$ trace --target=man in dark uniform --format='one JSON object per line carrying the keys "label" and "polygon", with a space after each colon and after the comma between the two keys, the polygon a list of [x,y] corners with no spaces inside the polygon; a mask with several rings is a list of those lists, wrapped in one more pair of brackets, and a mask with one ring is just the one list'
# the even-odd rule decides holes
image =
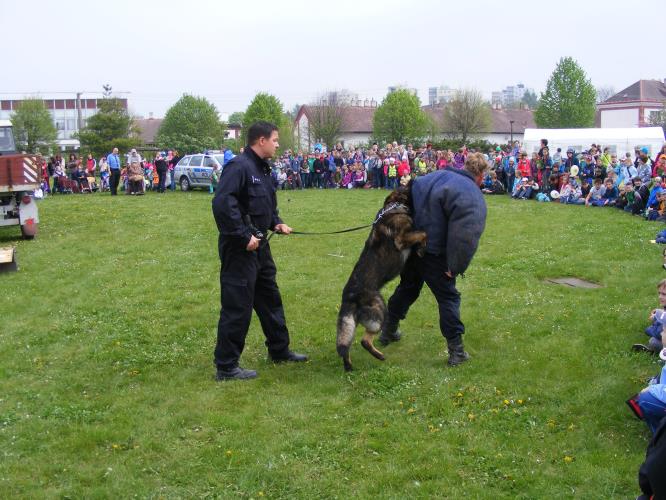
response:
{"label": "man in dark uniform", "polygon": [[486,213],[485,201],[479,188],[488,165],[481,153],[475,153],[468,156],[463,169],[448,168],[417,178],[412,184],[413,216],[415,229],[424,230],[427,235],[426,253],[421,257],[414,253],[409,257],[401,274],[399,284],[388,303],[388,316],[378,341],[384,345],[398,341],[401,335],[398,329],[399,321],[405,318],[409,308],[419,296],[424,283],[428,285],[435,296],[439,307],[440,329],[447,341],[449,354],[448,363],[452,367],[469,359],[469,354],[464,349],[462,338],[464,326],[460,318],[460,295],[455,286],[456,276],[464,273],[471,261],[485,227]]}
{"label": "man in dark uniform", "polygon": [[290,361],[294,362],[307,361],[307,356],[289,351],[289,337],[280,293],[275,279],[276,269],[268,242],[260,237],[270,229],[283,234],[290,234],[292,229],[278,217],[276,196],[270,173],[271,169],[266,160],[273,157],[279,145],[277,126],[266,122],[257,122],[248,129],[248,144],[243,153],[229,161],[222,171],[212,204],[213,212],[219,232],[218,250],[221,261],[220,283],[221,287],[221,310],[218,326],[215,362],[217,369],[216,380],[256,378],[256,371],[241,368],[239,364],[254,307],[261,323],[270,359],[275,362]]}

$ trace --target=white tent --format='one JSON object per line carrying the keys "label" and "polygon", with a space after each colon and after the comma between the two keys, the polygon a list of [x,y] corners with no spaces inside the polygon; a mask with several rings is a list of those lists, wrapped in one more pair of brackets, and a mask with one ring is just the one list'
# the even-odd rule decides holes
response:
{"label": "white tent", "polygon": [[627,151],[633,155],[636,148],[647,147],[649,155],[652,159],[665,143],[663,128],[659,127],[644,127],[642,128],[592,128],[570,129],[525,129],[523,147],[529,155],[539,150],[541,139],[547,139],[551,156],[555,153],[558,147],[562,149],[563,158],[568,148],[573,148],[577,153],[590,148],[591,144],[599,145],[603,148],[609,147],[611,154],[617,154],[621,159]]}

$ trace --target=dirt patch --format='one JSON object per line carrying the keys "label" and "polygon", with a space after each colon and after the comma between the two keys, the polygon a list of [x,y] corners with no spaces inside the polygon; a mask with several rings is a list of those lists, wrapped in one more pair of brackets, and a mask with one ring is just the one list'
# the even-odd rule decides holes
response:
{"label": "dirt patch", "polygon": [[547,278],[545,281],[549,283],[559,284],[576,288],[580,288],[593,289],[602,288],[602,285],[595,283],[582,279],[574,277],[563,277],[561,278]]}

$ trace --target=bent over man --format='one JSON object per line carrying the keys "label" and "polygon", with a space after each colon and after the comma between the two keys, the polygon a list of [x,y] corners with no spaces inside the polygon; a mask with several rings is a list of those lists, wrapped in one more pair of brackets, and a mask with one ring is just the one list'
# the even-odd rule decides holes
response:
{"label": "bent over man", "polygon": [[431,289],[438,303],[441,333],[446,338],[449,353],[448,364],[454,366],[466,361],[470,357],[464,350],[462,336],[465,330],[460,317],[460,295],[456,288],[456,276],[463,274],[472,260],[485,227],[486,213],[485,201],[479,187],[488,164],[480,152],[468,155],[463,169],[448,168],[417,178],[412,185],[413,215],[415,229],[426,231],[427,243],[425,254],[420,258],[415,252],[410,255],[402,271],[399,284],[388,303],[388,317],[378,340],[384,345],[399,340],[401,336],[398,329],[399,321],[405,318],[409,308],[419,296],[424,283]]}
{"label": "bent over man", "polygon": [[275,191],[270,174],[271,170],[267,160],[273,156],[279,146],[277,126],[266,122],[257,122],[248,129],[248,144],[243,153],[230,160],[223,168],[212,204],[213,212],[219,232],[218,248],[221,261],[220,283],[221,287],[221,308],[217,334],[217,343],[214,355],[217,368],[216,380],[256,378],[257,372],[239,367],[239,359],[244,347],[253,308],[259,318],[266,341],[269,357],[274,362],[290,361],[294,362],[307,361],[307,356],[293,352],[289,348],[290,341],[280,293],[276,281],[276,269],[268,241],[263,237],[269,229],[284,234],[290,234],[292,229],[279,218]]}

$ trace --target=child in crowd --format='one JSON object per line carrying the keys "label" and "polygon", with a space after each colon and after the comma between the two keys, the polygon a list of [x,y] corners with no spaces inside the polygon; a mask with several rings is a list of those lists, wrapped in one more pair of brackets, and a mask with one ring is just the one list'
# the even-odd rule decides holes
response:
{"label": "child in crowd", "polygon": [[342,177],[340,187],[350,189],[353,187],[352,180],[352,173],[348,167],[348,166],[344,165],[342,168]]}
{"label": "child in crowd", "polygon": [[616,201],[619,196],[618,188],[614,184],[612,178],[607,178],[604,182],[605,191],[602,196],[603,204],[605,206],[611,206],[615,205]]}
{"label": "child in crowd", "polygon": [[642,212],[643,206],[640,194],[635,191],[632,182],[628,182],[623,186],[623,190],[615,204],[615,208],[621,209],[634,215],[638,215]]}
{"label": "child in crowd", "polygon": [[553,165],[553,169],[555,169],[555,165],[559,167],[562,163],[562,150],[559,146],[555,152],[552,156]]}
{"label": "child in crowd", "polygon": [[666,191],[661,190],[657,195],[656,199],[653,204],[648,207],[647,212],[647,220],[652,221],[657,221],[666,222]]}
{"label": "child in crowd", "polygon": [[359,164],[355,164],[352,175],[353,183],[354,188],[363,188],[365,184],[365,172]]}
{"label": "child in crowd", "polygon": [[[652,310],[649,316],[651,322],[650,326],[645,329],[645,333],[649,338],[648,344],[634,344],[631,348],[635,351],[644,351],[654,353],[660,352],[664,348],[662,335],[664,327],[666,324],[666,279],[662,279],[657,285],[658,297],[660,308]],[[666,379],[663,381],[666,383]]]}
{"label": "child in crowd", "polygon": [[481,190],[485,194],[503,194],[505,191],[503,183],[499,181],[496,171],[490,171],[490,185]]}
{"label": "child in crowd", "polygon": [[[646,423],[652,434],[654,435],[662,421],[666,416],[666,365],[664,365],[661,370],[660,374],[650,380],[649,385],[645,388],[633,399],[634,403],[640,408],[641,417]],[[666,334],[661,333],[661,344],[666,338]],[[662,359],[665,357],[662,353]]]}
{"label": "child in crowd", "polygon": [[592,189],[589,192],[585,200],[585,206],[602,206],[605,204],[603,198],[605,191],[605,187],[603,186],[601,178],[595,178]]}
{"label": "child in crowd", "polygon": [[559,202],[565,204],[582,204],[586,201],[581,197],[582,193],[581,188],[577,181],[575,177],[567,177],[567,183],[563,185],[560,191],[560,195]]}

